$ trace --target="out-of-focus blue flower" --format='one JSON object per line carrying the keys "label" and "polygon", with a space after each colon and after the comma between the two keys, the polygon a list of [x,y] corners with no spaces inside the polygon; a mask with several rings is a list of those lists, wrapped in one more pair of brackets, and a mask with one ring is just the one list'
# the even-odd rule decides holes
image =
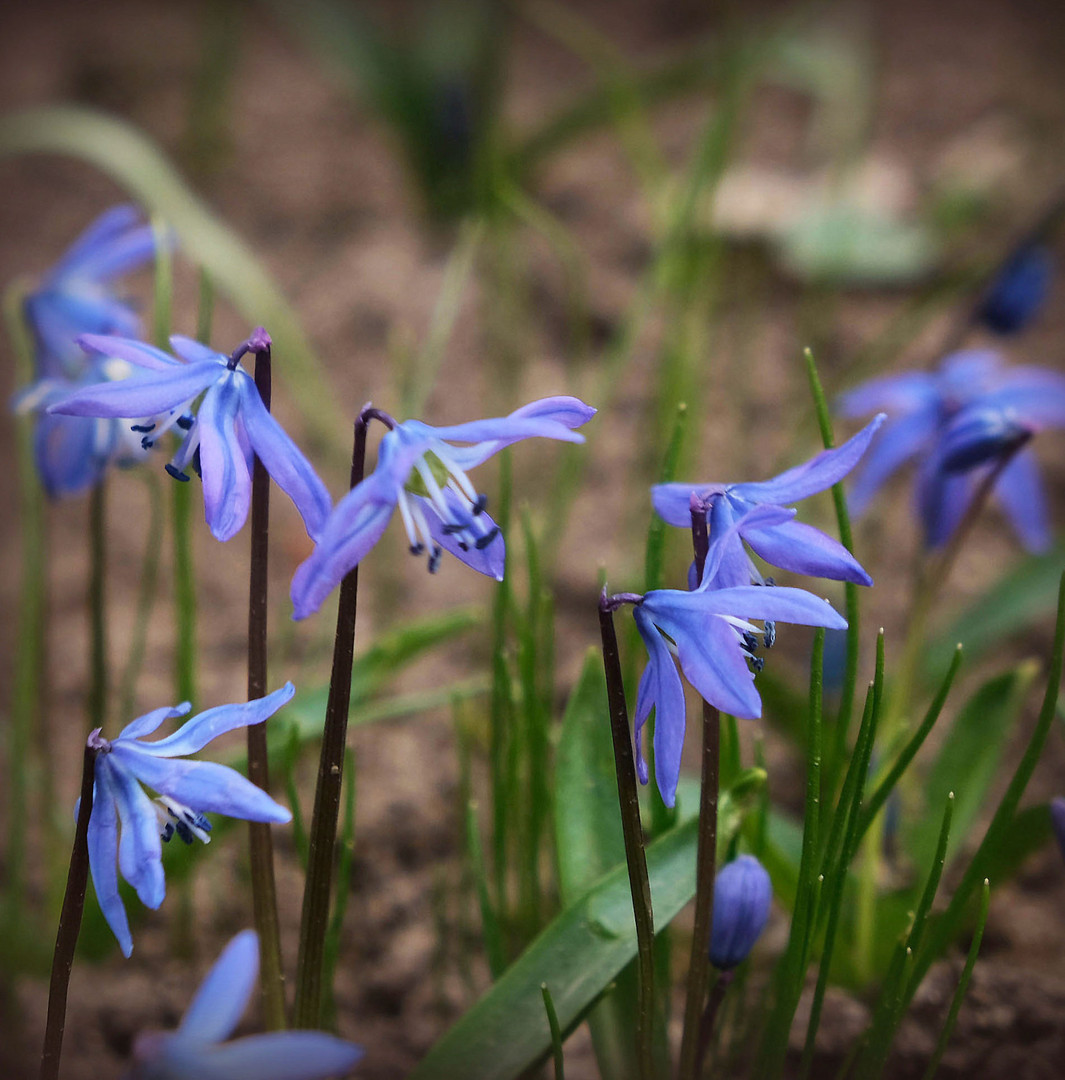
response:
{"label": "out-of-focus blue flower", "polygon": [[554,397],[537,400],[504,417],[437,428],[412,419],[398,424],[382,438],[375,470],[339,501],[325,525],[314,552],[295,572],[291,592],[296,620],[316,612],[333,588],[376,544],[398,506],[413,554],[429,553],[429,572],[435,572],[445,549],[478,572],[502,581],[505,562],[505,543],[498,527],[484,510],[488,499],[474,489],[467,472],[504,448],[525,438],[540,437],[579,443],[585,438],[574,430],[588,421],[597,410],[572,397]]}
{"label": "out-of-focus blue flower", "polygon": [[1014,334],[1025,328],[1036,314],[1048,295],[1053,275],[1054,263],[1051,252],[1043,245],[1035,244],[1023,248],[1003,268],[990,286],[979,307],[978,318],[989,329],[1004,336]]}
{"label": "out-of-focus blue flower", "polygon": [[1051,823],[1055,837],[1062,854],[1063,859],[1065,859],[1065,798],[1055,796],[1050,803]]}
{"label": "out-of-focus blue flower", "polygon": [[[90,868],[99,904],[126,957],[132,953],[132,942],[126,913],[119,893],[116,865],[147,908],[158,908],[166,895],[160,845],[176,834],[188,844],[195,838],[208,843],[211,826],[204,813],[219,813],[252,821],[282,823],[291,820],[291,813],[235,770],[215,763],[175,759],[196,752],[224,732],[263,722],[293,697],[294,688],[290,682],[262,699],[212,708],[187,721],[175,733],[151,743],[143,740],[167,720],[188,714],[190,704],[159,708],[129,723],[113,741],[102,738],[100,728],[91,733],[87,744],[95,750],[94,797],[88,830]],[[142,783],[159,794],[153,801],[141,787]]]}
{"label": "out-of-focus blue flower", "polygon": [[711,938],[709,947],[710,961],[716,969],[726,971],[736,967],[746,959],[768,921],[772,897],[772,887],[769,874],[754,856],[744,854],[726,865],[716,874]]}
{"label": "out-of-focus blue flower", "polygon": [[175,1032],[143,1032],[134,1039],[132,1063],[126,1080],[326,1080],[346,1076],[363,1055],[359,1046],[319,1031],[289,1031],[249,1036],[223,1043],[233,1031],[246,1008],[257,982],[259,963],[258,934],[248,929],[231,940],[201,985]]}
{"label": "out-of-focus blue flower", "polygon": [[141,323],[135,310],[115,293],[115,280],[149,261],[154,255],[154,233],[133,206],[116,206],[92,223],[24,301],[23,311],[34,345],[34,382],[15,397],[15,411],[38,413],[34,434],[35,463],[45,491],[51,498],[79,494],[98,483],[108,465],[132,466],[145,456],[129,430],[129,422],[46,415],[45,408],[83,386],[122,377],[118,365],[101,364],[85,355],[76,340],[83,333],[136,335]]}
{"label": "out-of-focus blue flower", "polygon": [[[245,522],[250,505],[252,456],[256,454],[274,480],[294,502],[312,539],[317,539],[332,506],[328,491],[302,453],[264,406],[253,378],[238,364],[244,353],[268,347],[271,339],[261,327],[229,357],[190,339],[176,335],[169,340],[181,361],[143,342],[123,338],[84,335],[78,340],[87,351],[100,357],[118,359],[147,370],[118,382],[101,383],[81,389],[47,409],[52,414],[101,417],[155,417],[151,422],[134,426],[146,448],[154,444],[163,433],[176,426],[185,436],[167,471],[178,480],[188,481],[187,468],[198,469],[202,478],[206,520],[216,538],[225,542],[238,532]],[[202,400],[194,416],[194,402],[203,393]]]}
{"label": "out-of-focus blue flower", "polygon": [[[656,714],[654,737],[656,783],[665,805],[674,806],[687,716],[682,683],[674,659],[674,653],[687,680],[711,706],[744,719],[761,716],[761,703],[750,666],[759,637],[768,638],[776,621],[838,629],[846,628],[846,621],[824,600],[802,589],[745,585],[723,588],[710,587],[713,572],[704,575],[704,584],[694,591],[653,590],[632,611],[649,658],[639,684],[635,718],[636,763],[640,781],[647,783],[648,772],[641,745],[641,731],[653,708]],[[790,512],[777,507],[762,507],[752,511],[767,526]],[[762,631],[749,620],[762,619],[767,625]]]}
{"label": "out-of-focus blue flower", "polygon": [[916,500],[928,547],[940,547],[954,533],[983,477],[1008,453],[1012,455],[995,483],[994,494],[1027,548],[1034,551],[1044,550],[1050,542],[1047,508],[1036,459],[1028,449],[1016,450],[1019,438],[1048,427],[1065,427],[1065,375],[1033,366],[1006,367],[997,353],[987,350],[968,350],[949,355],[935,372],[912,372],[874,379],[840,397],[837,410],[844,416],[857,417],[878,409],[888,413],[888,421],[870,448],[849,498],[853,514],[862,514],[886,479],[912,459],[918,463]]}
{"label": "out-of-focus blue flower", "polygon": [[738,523],[742,523],[738,533],[733,530],[731,548],[719,562],[713,586],[733,587],[763,580],[744,549],[743,542],[768,563],[798,573],[871,585],[873,580],[842,545],[819,530],[789,519],[775,524],[766,524],[759,518],[746,516],[757,506],[792,503],[833,486],[855,467],[884,419],[880,415],[852,438],[838,448],[823,451],[807,462],[764,482],[728,484],[670,483],[652,487],[653,508],[668,524],[690,528],[692,494],[706,506],[711,548]]}

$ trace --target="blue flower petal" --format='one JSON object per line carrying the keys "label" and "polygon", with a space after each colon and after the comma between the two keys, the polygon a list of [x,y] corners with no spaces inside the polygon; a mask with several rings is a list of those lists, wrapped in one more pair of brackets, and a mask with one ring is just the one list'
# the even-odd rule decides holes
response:
{"label": "blue flower petal", "polygon": [[84,265],[95,256],[98,249],[116,240],[129,230],[138,227],[143,219],[137,208],[131,205],[118,205],[104,212],[87,227],[54,265],[45,279],[45,284],[50,286],[67,278],[81,276],[84,272]]}
{"label": "blue flower petal", "polygon": [[84,351],[97,356],[120,359],[139,367],[154,371],[168,372],[174,369],[180,370],[185,367],[161,349],[139,340],[92,333],[83,333],[78,338],[78,343]]}
{"label": "blue flower petal", "polygon": [[174,353],[190,364],[210,360],[227,366],[229,358],[205,344],[182,335],[173,335],[168,339]]}
{"label": "blue flower petal", "polygon": [[214,363],[171,368],[167,372],[148,376],[135,376],[115,382],[103,382],[83,388],[49,407],[47,411],[54,414],[120,418],[138,418],[154,416],[166,412],[196,396],[219,378],[220,370]]}
{"label": "blue flower petal", "polygon": [[250,1036],[205,1051],[202,1060],[203,1073],[189,1074],[188,1080],[199,1080],[207,1075],[213,1080],[326,1080],[347,1076],[364,1054],[361,1048],[325,1033],[308,1031],[289,1031]]}
{"label": "blue flower petal", "polygon": [[858,387],[839,396],[835,404],[835,411],[841,416],[848,418],[857,418],[876,412],[883,411],[891,415],[938,405],[939,397],[936,375],[928,372],[909,372],[869,380]]}
{"label": "blue flower petal", "polygon": [[[491,517],[485,511],[478,517],[486,531],[484,535],[492,535],[492,539],[483,548],[467,544],[464,551],[457,536],[444,530],[444,524],[429,499],[419,496],[411,496],[422,509],[434,541],[476,572],[500,581],[504,579],[506,547],[502,534]],[[461,513],[461,503],[451,490],[445,489],[444,496],[457,513]]]}
{"label": "blue flower petal", "polygon": [[392,515],[398,494],[396,486],[389,476],[375,471],[339,501],[328,519],[314,552],[298,567],[292,581],[291,592],[295,619],[299,620],[317,611],[332,590],[352,568],[358,565],[384,532]]}
{"label": "blue flower petal", "polygon": [[223,705],[206,710],[189,720],[170,736],[151,743],[137,742],[138,751],[160,758],[171,758],[196,753],[216,737],[229,731],[263,722],[275,713],[294,696],[295,690],[292,682],[286,682],[282,687],[263,697],[244,703]]}
{"label": "blue flower petal", "polygon": [[705,501],[710,502],[715,495],[721,495],[727,490],[725,485],[696,484],[677,482],[653,485],[651,489],[653,509],[666,523],[677,527],[688,528],[691,523],[691,495],[696,494]]}
{"label": "blue flower petal", "polygon": [[852,470],[864,454],[871,440],[886,418],[886,414],[881,413],[858,433],[839,447],[823,451],[807,462],[784,472],[768,481],[730,485],[729,492],[748,501],[784,504],[800,500],[830,487],[838,482]]}
{"label": "blue flower petal", "polygon": [[865,512],[872,498],[893,473],[908,461],[930,447],[940,422],[940,410],[935,401],[922,405],[912,413],[889,419],[870,447],[862,463],[848,497],[848,505],[851,513],[857,516]]}
{"label": "blue flower petal", "polygon": [[205,1044],[217,1043],[228,1037],[237,1026],[256,984],[259,967],[259,947],[257,933],[246,929],[230,941],[199,988],[182,1019],[176,1034],[184,1041]]}
{"label": "blue flower petal", "polygon": [[1034,553],[1044,553],[1050,546],[1052,541],[1046,500],[1036,457],[1027,449],[1019,451],[1003,470],[995,487],[995,496],[1013,525],[1026,549]]}
{"label": "blue flower petal", "polygon": [[167,720],[187,715],[191,708],[190,702],[185,702],[173,707],[167,706],[156,709],[134,720],[123,728],[118,737],[120,739],[139,739],[154,732],[161,724]]}
{"label": "blue flower petal", "polygon": [[634,718],[634,737],[637,769],[640,781],[647,784],[648,772],[642,749],[642,729],[653,707],[656,716],[654,738],[656,785],[666,806],[673,808],[680,769],[681,754],[686,726],[686,712],[683,688],[672,654],[650,617],[638,606],[633,609],[634,620],[648,652],[648,662],[640,681]]}
{"label": "blue flower petal", "polygon": [[291,819],[291,813],[234,769],[212,762],[160,758],[144,753],[139,745],[115,743],[111,756],[117,755],[123,767],[139,780],[161,794],[171,797],[194,811],[216,813],[251,821],[287,824]]}
{"label": "blue flower petal", "polygon": [[119,276],[134,270],[151,259],[155,250],[155,235],[152,227],[146,225],[129,231],[106,246],[98,249],[86,257],[78,269],[78,273],[99,282],[109,282]]}
{"label": "blue flower petal", "polygon": [[88,848],[90,869],[99,906],[115,936],[125,957],[130,957],[133,945],[127,915],[119,892],[117,869],[118,847],[118,820],[114,796],[108,777],[97,770],[94,788],[94,797],[88,830]]}
{"label": "blue flower petal", "polygon": [[134,887],[141,902],[153,910],[160,906],[165,896],[165,881],[161,861],[161,841],[157,816],[150,800],[131,774],[114,757],[114,750],[97,758],[96,776],[104,775],[113,792],[121,824],[121,834],[119,846],[119,867],[124,878]]}
{"label": "blue flower petal", "polygon": [[250,375],[237,378],[241,398],[240,412],[250,445],[272,478],[291,499],[304,521],[309,536],[315,540],[319,538],[332,507],[332,501],[327,489],[298,447],[266,409]]}
{"label": "blue flower petal", "polygon": [[241,402],[236,373],[226,371],[204,397],[197,415],[197,423],[200,433],[200,449],[205,517],[213,535],[220,541],[226,541],[236,534],[246,521],[251,499],[251,479],[244,448],[237,433],[237,417]]}
{"label": "blue flower petal", "polygon": [[772,565],[800,574],[852,582],[865,586],[872,586],[872,579],[845,547],[816,528],[795,521],[780,525],[743,531],[743,537],[756,554]]}

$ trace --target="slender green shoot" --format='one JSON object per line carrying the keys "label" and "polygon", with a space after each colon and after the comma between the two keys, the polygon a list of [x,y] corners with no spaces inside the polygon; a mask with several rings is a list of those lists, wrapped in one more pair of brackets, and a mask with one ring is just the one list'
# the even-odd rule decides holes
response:
{"label": "slender green shoot", "polygon": [[963,999],[967,990],[981,945],[988,915],[990,899],[990,881],[985,877],[982,887],[981,906],[966,963],[954,994],[946,1020],[923,1080],[933,1080],[954,1029]]}
{"label": "slender green shoot", "polygon": [[540,985],[551,1036],[553,1062],[555,1080],[564,1080],[564,1058],[561,1032],[557,1015],[547,983],[545,982]]}

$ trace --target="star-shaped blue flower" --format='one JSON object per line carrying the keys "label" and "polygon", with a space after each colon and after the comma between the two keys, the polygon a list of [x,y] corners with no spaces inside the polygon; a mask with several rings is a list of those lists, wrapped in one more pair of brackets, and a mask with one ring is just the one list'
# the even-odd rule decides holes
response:
{"label": "star-shaped blue flower", "polygon": [[730,484],[667,483],[652,487],[652,502],[657,513],[669,524],[690,529],[693,494],[706,508],[711,548],[737,523],[744,523],[732,534],[729,549],[720,560],[713,584],[719,587],[739,586],[763,580],[741,544],[741,539],[769,564],[803,574],[870,585],[873,581],[845,547],[819,530],[789,519],[766,525],[766,519],[746,516],[757,506],[783,506],[827,489],[847,475],[860,460],[884,418],[879,416],[841,447],[823,451],[810,460],[767,481]]}
{"label": "star-shaped blue flower", "polygon": [[874,379],[841,396],[836,407],[842,416],[857,417],[882,409],[889,417],[866,457],[849,497],[852,513],[862,514],[887,478],[908,462],[917,461],[916,503],[929,548],[945,544],[961,520],[982,478],[1002,454],[1012,454],[995,484],[994,494],[1029,551],[1045,550],[1051,539],[1045,498],[1036,458],[1027,448],[1014,453],[1020,435],[1065,425],[1065,375],[1034,366],[1006,366],[998,354],[989,350],[965,350],[946,357],[935,372],[912,372]]}
{"label": "star-shaped blue flower", "polygon": [[143,1032],[134,1039],[133,1058],[126,1080],[320,1080],[346,1076],[363,1055],[359,1046],[319,1031],[290,1031],[248,1036],[224,1044],[244,1013],[257,981],[259,962],[258,938],[254,931],[246,930],[234,937],[211,969],[174,1032]]}
{"label": "star-shaped blue flower", "polygon": [[[293,697],[294,687],[289,683],[267,696],[244,704],[222,705],[195,716],[168,737],[152,742],[143,740],[167,720],[188,714],[190,704],[159,708],[129,723],[114,740],[103,739],[98,728],[89,735],[88,745],[95,750],[94,795],[88,831],[90,869],[99,904],[126,957],[132,953],[132,942],[126,913],[119,893],[116,865],[147,908],[158,908],[166,895],[160,845],[176,834],[188,844],[195,838],[208,843],[211,826],[204,813],[219,813],[251,821],[281,823],[291,820],[291,813],[233,769],[214,763],[175,759],[196,752],[224,732],[263,722]],[[159,794],[154,801],[143,791],[142,783]]]}
{"label": "star-shaped blue flower", "polygon": [[96,485],[109,464],[133,465],[146,456],[130,433],[128,422],[46,415],[45,408],[86,385],[119,377],[114,365],[104,365],[85,355],[76,340],[83,333],[137,335],[141,325],[137,314],[115,291],[115,280],[153,258],[156,242],[152,230],[133,206],[119,206],[104,213],[82,234],[24,302],[23,312],[34,346],[34,382],[17,395],[14,405],[17,412],[37,412],[34,434],[34,460],[45,491],[51,498],[78,494]]}
{"label": "star-shaped blue flower", "polygon": [[[761,714],[761,702],[749,664],[753,657],[753,641],[778,621],[845,630],[847,622],[824,600],[802,589],[751,585],[714,588],[721,566],[743,524],[734,523],[718,548],[710,551],[702,584],[692,592],[667,589],[649,591],[633,609],[635,621],[648,652],[649,661],[640,680],[634,721],[637,765],[640,781],[647,783],[648,772],[641,745],[641,731],[653,708],[656,714],[654,737],[656,783],[666,806],[674,806],[686,725],[683,685],[674,660],[674,651],[686,679],[709,704],[740,718],[758,718]],[[771,505],[750,510],[752,528],[770,529],[782,525],[794,512]],[[767,628],[762,631],[749,620],[764,620]]]}
{"label": "star-shaped blue flower", "polygon": [[[116,358],[146,370],[121,381],[85,387],[47,409],[52,414],[103,417],[155,417],[152,422],[136,425],[148,447],[173,426],[184,432],[183,442],[167,469],[176,479],[188,481],[187,468],[198,468],[202,477],[206,520],[217,540],[227,541],[242,528],[250,507],[252,458],[256,454],[274,480],[294,502],[312,539],[318,538],[332,504],[326,488],[302,453],[263,405],[253,378],[238,364],[243,354],[270,346],[270,338],[261,327],[229,357],[188,338],[174,335],[170,344],[181,360],[145,343],[124,338],[83,335],[79,340],[84,349],[101,357]],[[202,394],[202,400],[194,416],[194,402]]]}
{"label": "star-shaped blue flower", "polygon": [[330,592],[378,541],[398,506],[413,554],[429,553],[429,570],[434,572],[445,549],[477,571],[502,581],[505,561],[505,545],[499,529],[485,511],[487,497],[477,492],[466,473],[505,447],[526,438],[542,437],[571,442],[585,441],[574,429],[586,423],[597,410],[570,396],[540,399],[502,417],[437,428],[413,419],[397,424],[382,438],[375,470],[339,501],[324,528],[313,553],[297,570],[290,588],[297,620],[316,612]]}

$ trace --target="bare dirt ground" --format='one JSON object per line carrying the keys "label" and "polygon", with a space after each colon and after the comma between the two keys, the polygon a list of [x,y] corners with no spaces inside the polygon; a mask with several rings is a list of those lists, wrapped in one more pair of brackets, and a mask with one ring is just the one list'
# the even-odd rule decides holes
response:
{"label": "bare dirt ground", "polygon": [[[208,203],[250,243],[297,310],[328,370],[330,395],[347,416],[369,399],[387,408],[397,393],[389,362],[396,341],[422,338],[441,284],[448,243],[427,227],[389,135],[365,108],[341,91],[263,8],[248,4],[240,37],[229,144],[217,169],[195,181]],[[1003,238],[1030,217],[1059,182],[1065,144],[1065,10],[1050,0],[841,5],[825,19],[868,30],[876,81],[870,148],[901,180],[901,199],[917,199],[946,167],[994,175],[1005,206],[995,227]],[[443,965],[434,920],[454,924],[459,839],[454,744],[446,716],[356,731],[359,776],[357,853],[337,996],[339,1032],[367,1047],[361,1077],[396,1077],[404,1074],[471,998],[453,963]],[[110,0],[105,4],[45,2],[0,10],[0,101],[5,109],[73,101],[112,110],[145,129],[175,158],[182,153],[202,15],[199,5]],[[1065,866],[1049,849],[1033,858],[1016,881],[995,895],[985,946],[943,1077],[1060,1077],[1064,1051]],[[170,959],[171,913],[150,913],[139,927],[134,958],[74,969],[64,1072],[70,1080],[116,1075],[138,1029],[174,1025],[200,975],[229,935],[250,922],[234,845],[194,880],[193,964]],[[642,403],[656,356],[652,331],[608,414],[589,433],[588,488],[560,545],[558,642],[563,686],[595,633],[591,602],[600,563],[619,579],[639,567],[640,542],[615,523],[646,522],[645,495],[619,489],[640,463]],[[771,279],[756,326],[724,323],[707,376],[708,401],[725,402],[737,355],[750,358],[752,399],[743,412],[717,406],[705,419],[701,440],[708,473],[767,475],[810,426],[800,367],[801,290],[783,276]],[[544,394],[590,385],[566,335],[564,278],[547,252],[530,240],[528,266],[536,307],[512,344],[522,361],[501,377],[480,289],[471,286],[425,414],[437,423],[454,422]],[[572,145],[542,170],[536,192],[571,228],[586,259],[593,320],[604,338],[617,326],[648,256],[650,214],[612,134],[601,133]],[[123,196],[109,181],[80,163],[36,157],[0,163],[0,284],[42,273],[92,216]],[[58,752],[56,790],[64,808],[73,801],[84,688],[84,499],[52,507],[50,719]],[[195,540],[201,605],[198,705],[237,700],[243,695],[246,535],[220,547],[204,532]],[[527,128],[590,80],[583,64],[518,18],[505,88],[507,123]],[[382,586],[370,591],[360,613],[360,643],[397,618],[488,600],[488,586],[452,564],[433,580],[397,557],[380,556]],[[702,4],[573,3],[631,58],[666,57],[715,25]],[[112,647],[120,657],[128,649],[146,509],[143,485],[122,477],[110,490]],[[863,559],[886,584],[868,600],[867,625],[900,629],[912,531],[901,492],[863,537]],[[758,95],[736,159],[798,171],[806,169],[805,105],[779,88]],[[899,293],[864,291],[839,297],[825,358],[829,385],[901,305]],[[935,971],[902,1031],[890,1075],[920,1076],[959,964]],[[32,1076],[43,1014],[44,985],[23,982],[14,1015],[0,1021],[0,1074]],[[984,528],[956,571],[949,606],[975,595],[1018,553],[997,522]],[[274,502],[272,581],[277,626],[287,625],[286,584],[310,546],[294,513],[279,496]],[[9,682],[19,564],[18,516],[8,513],[0,524],[1,675]],[[289,632],[297,670],[276,670],[272,679],[320,684],[327,669],[331,615]],[[1012,352],[1015,358],[1060,366],[1065,335],[1065,285],[1059,280],[1044,317]],[[148,635],[148,663],[137,694],[145,709],[170,700],[170,623],[162,603]],[[705,116],[705,101],[687,97],[657,113],[656,135],[670,161],[684,161]],[[826,1076],[862,1023],[865,1006],[840,995],[831,999],[818,1071]],[[421,666],[404,689],[432,685],[480,664],[486,644],[475,635]],[[293,961],[300,908],[294,857],[281,840],[284,953]],[[1064,790],[1065,748],[1057,731],[1029,795],[1044,798]],[[182,271],[175,328],[191,333],[195,311],[193,275]],[[214,342],[227,350],[250,329],[222,305]],[[592,1076],[592,1061],[579,1037],[567,1045],[569,1076]],[[1047,458],[1061,528],[1064,469]],[[275,410],[284,422],[296,416],[283,390],[275,390]],[[0,474],[5,505],[15,505],[14,470]],[[751,25],[780,13],[766,6],[737,17]],[[795,794],[781,749],[779,796]],[[0,452],[13,455],[12,425],[0,423]],[[527,500],[536,506],[536,461],[529,455]],[[323,468],[330,489],[342,491],[342,468]],[[938,324],[910,350],[916,360],[942,328]]]}

